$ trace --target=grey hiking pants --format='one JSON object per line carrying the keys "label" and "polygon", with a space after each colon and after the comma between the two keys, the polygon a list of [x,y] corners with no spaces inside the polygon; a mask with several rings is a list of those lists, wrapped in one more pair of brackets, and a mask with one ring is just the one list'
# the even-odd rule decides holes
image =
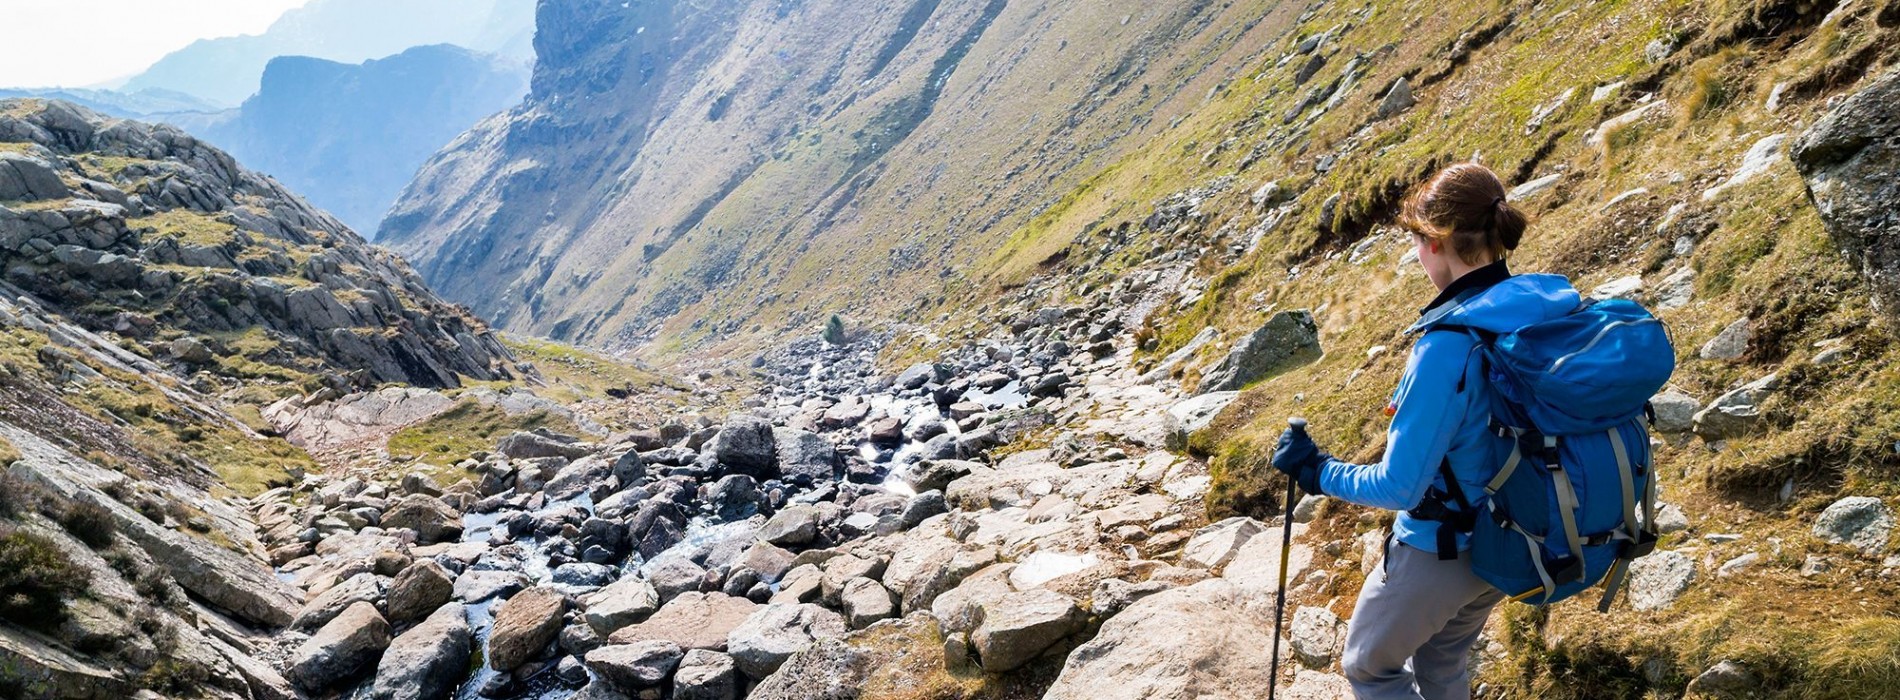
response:
{"label": "grey hiking pants", "polygon": [[1493,608],[1504,595],[1471,572],[1468,551],[1453,561],[1439,561],[1437,556],[1389,539],[1384,564],[1370,577],[1361,591],[1349,628],[1341,664],[1359,700],[1423,699],[1428,700],[1469,700],[1471,693],[1468,663],[1470,650]]}

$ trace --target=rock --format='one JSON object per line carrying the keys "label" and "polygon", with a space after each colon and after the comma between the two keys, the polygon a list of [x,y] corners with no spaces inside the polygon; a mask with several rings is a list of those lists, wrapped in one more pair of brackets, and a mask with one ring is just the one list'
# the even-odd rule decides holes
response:
{"label": "rock", "polygon": [[1669,58],[1675,51],[1677,47],[1671,39],[1665,38],[1658,38],[1648,43],[1644,50],[1644,56],[1646,61],[1651,64],[1661,63]]}
{"label": "rock", "polygon": [[1328,667],[1339,654],[1342,648],[1344,635],[1344,625],[1335,614],[1328,609],[1320,607],[1301,607],[1294,613],[1288,638],[1292,649],[1301,662],[1312,668],[1322,669]]}
{"label": "rock", "polygon": [[1086,623],[1086,615],[1069,597],[1046,588],[1007,594],[997,601],[983,605],[983,619],[971,636],[971,641],[978,653],[980,662],[986,672],[1003,673],[1023,666],[1065,638],[1081,630]]}
{"label": "rock", "polygon": [[1893,67],[1867,82],[1867,87],[1836,104],[1795,141],[1790,154],[1833,242],[1855,263],[1872,290],[1876,308],[1890,318],[1900,317],[1900,223],[1892,214],[1900,208],[1900,111],[1892,106],[1900,103],[1900,67]]}
{"label": "rock", "polygon": [[30,155],[12,151],[0,152],[0,201],[35,201],[66,198],[71,195],[71,191],[60,178],[53,164]]}
{"label": "rock", "polygon": [[1878,555],[1886,549],[1895,524],[1893,510],[1878,498],[1865,496],[1854,496],[1840,499],[1826,508],[1812,527],[1813,536],[1828,542],[1848,546],[1870,556]]}
{"label": "rock", "polygon": [[729,633],[753,614],[760,606],[745,598],[716,593],[684,593],[667,603],[645,621],[621,629],[608,636],[611,644],[623,644],[646,639],[659,639],[671,641],[686,649],[703,649],[722,650],[726,648]]}
{"label": "rock", "polygon": [[1525,200],[1542,192],[1557,184],[1563,177],[1563,173],[1556,173],[1524,182],[1512,188],[1508,195],[1508,199],[1514,202]]}
{"label": "rock", "polygon": [[1289,700],[1340,700],[1352,697],[1353,693],[1349,680],[1341,676],[1304,669],[1299,669],[1283,696]]}
{"label": "rock", "polygon": [[1761,139],[1751,146],[1745,154],[1736,172],[1727,180],[1704,192],[1701,197],[1703,202],[1710,202],[1719,198],[1728,191],[1752,180],[1783,160],[1781,150],[1788,138],[1787,134],[1776,134]]}
{"label": "rock", "polygon": [[1405,77],[1401,76],[1393,84],[1381,100],[1374,119],[1385,119],[1396,115],[1414,106],[1418,102],[1413,94],[1408,81]]}
{"label": "rock", "polygon": [[1750,434],[1759,428],[1762,415],[1762,403],[1780,386],[1778,374],[1771,374],[1731,391],[1718,398],[1706,408],[1693,417],[1693,432],[1707,441],[1723,440]]}
{"label": "rock", "polygon": [[389,625],[372,603],[359,601],[351,605],[320,629],[291,654],[286,679],[313,695],[333,687],[341,687],[372,669],[378,658],[391,641]]}
{"label": "rock", "polygon": [[394,639],[381,659],[370,694],[374,700],[407,700],[411,698],[446,698],[451,696],[467,675],[472,647],[472,632],[467,622],[465,608],[456,602],[438,607],[420,624]]}
{"label": "rock", "polygon": [[362,602],[374,603],[383,598],[388,585],[387,579],[366,572],[354,576],[330,588],[307,604],[292,622],[291,627],[298,630],[314,630],[325,625],[355,603]]}
{"label": "rock", "polygon": [[937,372],[935,366],[929,363],[919,363],[911,366],[899,373],[893,382],[897,388],[908,390],[915,390],[936,379]]}
{"label": "rock", "polygon": [[1094,638],[1075,649],[1068,657],[1060,674],[1044,696],[1045,700],[1199,700],[1203,698],[1256,698],[1272,680],[1268,676],[1273,626],[1249,616],[1233,585],[1216,579],[1144,597],[1102,624]]}
{"label": "rock", "polygon": [[848,579],[843,585],[839,597],[843,613],[849,627],[854,630],[863,629],[880,620],[896,617],[898,610],[898,602],[895,595],[875,580],[859,577]]}
{"label": "rock", "polygon": [[1163,425],[1166,432],[1165,443],[1169,450],[1180,452],[1186,450],[1189,435],[1208,426],[1218,414],[1238,396],[1239,391],[1215,391],[1201,394],[1169,406],[1163,415]]}
{"label": "rock", "polygon": [[1302,497],[1296,505],[1293,511],[1293,522],[1303,524],[1312,523],[1317,517],[1319,508],[1325,501],[1325,497],[1309,494]]}
{"label": "rock", "polygon": [[1682,308],[1688,305],[1694,298],[1696,270],[1693,266],[1685,265],[1664,279],[1658,292],[1657,310],[1668,310]]}
{"label": "rock", "polygon": [[562,615],[565,610],[565,597],[559,592],[546,586],[536,586],[522,591],[504,601],[497,610],[489,637],[487,657],[490,668],[500,671],[511,671],[536,658],[555,638],[562,626]]}
{"label": "rock", "polygon": [[1630,602],[1636,610],[1643,611],[1660,609],[1668,606],[1686,591],[1695,578],[1695,565],[1692,559],[1676,551],[1659,549],[1651,555],[1637,559],[1630,567],[1628,589]]}
{"label": "rock", "polygon": [[1656,525],[1658,534],[1671,534],[1687,530],[1689,526],[1688,518],[1681,508],[1673,504],[1660,504],[1657,510]]}
{"label": "rock", "polygon": [[633,691],[660,686],[679,664],[684,653],[679,645],[663,640],[644,640],[636,642],[604,646],[587,653],[585,659],[586,667],[611,684],[625,691]]}
{"label": "rock", "polygon": [[1625,127],[1648,119],[1666,114],[1668,110],[1668,101],[1660,99],[1656,99],[1603,122],[1586,138],[1586,145],[1593,147],[1601,147],[1607,134],[1615,132]]}
{"label": "rock", "polygon": [[951,482],[977,471],[988,469],[984,465],[975,462],[947,459],[921,460],[899,474],[904,481],[916,493],[945,490]]}
{"label": "rock", "polygon": [[1192,536],[1183,550],[1182,565],[1214,570],[1218,570],[1232,560],[1246,542],[1267,529],[1265,525],[1254,519],[1236,516],[1203,528]]}
{"label": "rock", "polygon": [[1718,699],[1737,699],[1754,697],[1763,689],[1759,677],[1737,662],[1725,660],[1711,667],[1692,680],[1686,689],[1688,696]]}
{"label": "rock", "polygon": [[1727,578],[1738,574],[1753,566],[1761,560],[1761,554],[1754,552],[1749,552],[1727,561],[1717,568],[1716,574],[1718,578]]}
{"label": "rock", "polygon": [[426,616],[450,600],[454,591],[454,580],[440,564],[429,558],[414,562],[397,575],[388,592],[386,607],[390,621],[401,623]]}
{"label": "rock", "polygon": [[1699,355],[1704,360],[1731,360],[1739,358],[1746,352],[1748,344],[1752,337],[1752,333],[1749,328],[1749,319],[1743,318],[1733,322],[1700,348]]}
{"label": "rock", "polygon": [[770,513],[770,503],[754,478],[745,474],[728,474],[714,484],[705,500],[719,518],[728,521],[744,520],[758,513]]}
{"label": "rock", "polygon": [[656,589],[649,581],[629,574],[616,582],[590,595],[586,600],[585,620],[595,631],[604,636],[645,619],[660,607],[660,598]]}
{"label": "rock", "polygon": [[733,700],[737,694],[738,684],[733,660],[729,655],[704,649],[687,650],[674,673],[672,700]]}
{"label": "rock", "polygon": [[653,561],[647,567],[645,573],[663,603],[688,592],[697,591],[706,575],[706,570],[683,556],[667,555]]}
{"label": "rock", "polygon": [[418,545],[457,540],[463,531],[461,516],[440,499],[424,494],[409,494],[398,499],[383,513],[381,526],[387,529],[405,528],[416,531]]}
{"label": "rock", "polygon": [[1655,414],[1655,428],[1660,432],[1667,434],[1677,434],[1689,432],[1694,426],[1694,417],[1701,407],[1701,403],[1696,399],[1672,387],[1651,398],[1650,404]]}
{"label": "rock", "polygon": [[1321,353],[1314,319],[1309,311],[1282,311],[1274,315],[1261,328],[1242,338],[1220,362],[1202,373],[1196,395],[1219,391],[1238,390],[1248,385],[1318,359]]}
{"label": "rock", "polygon": [[795,555],[786,550],[761,541],[753,544],[745,553],[739,564],[759,575],[761,581],[768,584],[777,583],[792,566]]}
{"label": "rock", "polygon": [[615,568],[603,564],[580,562],[570,562],[559,566],[552,570],[549,577],[550,583],[569,593],[581,593],[592,592],[614,581],[618,573]]}
{"label": "rock", "polygon": [[759,608],[728,633],[727,650],[739,671],[754,679],[762,679],[776,671],[790,655],[808,648],[816,639],[842,637],[850,630],[842,616],[816,605],[806,603],[770,605]]}
{"label": "rock", "polygon": [[825,438],[812,432],[790,428],[779,428],[774,430],[774,439],[779,473],[787,480],[805,484],[823,483],[835,480],[838,474],[839,462],[838,450]]}
{"label": "rock", "polygon": [[589,455],[591,451],[583,446],[537,433],[517,431],[501,439],[497,445],[497,451],[501,454],[513,459],[532,459],[558,457],[574,460]]}
{"label": "rock", "polygon": [[821,515],[817,508],[810,506],[792,506],[778,512],[759,531],[760,539],[771,544],[781,546],[796,546],[808,544],[817,536]]}
{"label": "rock", "polygon": [[918,494],[907,501],[901,515],[902,522],[905,528],[914,528],[930,518],[950,512],[944,492],[937,490],[930,490]]}
{"label": "rock", "polygon": [[455,599],[468,603],[475,603],[499,596],[510,596],[526,588],[531,582],[523,575],[517,572],[508,571],[469,570],[457,577],[452,592]]}
{"label": "rock", "polygon": [[1590,298],[1597,300],[1622,299],[1634,299],[1636,294],[1643,290],[1643,278],[1639,275],[1632,275],[1609,281],[1599,286],[1591,292]]}
{"label": "rock", "polygon": [[702,453],[702,458],[709,458],[729,472],[765,479],[776,476],[777,449],[772,424],[763,418],[747,414],[735,414],[727,419],[717,434],[706,446]]}

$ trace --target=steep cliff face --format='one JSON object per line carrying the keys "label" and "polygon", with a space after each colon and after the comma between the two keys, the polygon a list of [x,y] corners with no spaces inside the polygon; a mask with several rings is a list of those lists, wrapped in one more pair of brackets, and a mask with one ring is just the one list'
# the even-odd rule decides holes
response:
{"label": "steep cliff face", "polygon": [[387,208],[429,156],[471,125],[517,102],[527,89],[527,64],[448,45],[429,45],[356,65],[300,56],[276,57],[265,69],[258,93],[213,123],[174,122],[231,153],[249,167],[268,174],[366,236],[372,237]]}
{"label": "steep cliff face", "polygon": [[462,378],[489,379],[510,377],[510,355],[473,316],[437,298],[401,259],[367,244],[336,219],[176,128],[106,118],[65,102],[0,100],[0,276],[88,330],[119,334],[139,353],[190,368],[219,367],[268,377],[304,379],[314,384],[403,382],[421,386],[457,386]]}
{"label": "steep cliff face", "polygon": [[610,345],[636,345],[660,338],[662,350],[734,339],[761,339],[786,328],[814,324],[836,308],[894,309],[962,280],[960,268],[997,248],[1003,238],[1110,161],[1192,108],[1298,12],[1265,4],[1148,3],[1133,9],[1047,1],[952,0],[684,3],[551,0],[538,7],[537,67],[529,100],[462,136],[425,166],[382,226],[386,242],[410,259],[437,288],[509,328]]}

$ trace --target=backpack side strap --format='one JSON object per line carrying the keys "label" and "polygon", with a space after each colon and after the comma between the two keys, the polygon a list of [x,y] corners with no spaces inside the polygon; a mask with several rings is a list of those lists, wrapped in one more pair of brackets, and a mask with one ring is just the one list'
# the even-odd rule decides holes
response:
{"label": "backpack side strap", "polygon": [[1640,526],[1636,518],[1636,498],[1633,480],[1635,470],[1628,454],[1627,446],[1617,428],[1607,431],[1617,461],[1623,514],[1627,541],[1608,575],[1604,595],[1598,603],[1598,612],[1607,612],[1626,581],[1630,562],[1653,551],[1657,539],[1654,533],[1656,476],[1653,472],[1646,474],[1646,485],[1642,500],[1645,517]]}

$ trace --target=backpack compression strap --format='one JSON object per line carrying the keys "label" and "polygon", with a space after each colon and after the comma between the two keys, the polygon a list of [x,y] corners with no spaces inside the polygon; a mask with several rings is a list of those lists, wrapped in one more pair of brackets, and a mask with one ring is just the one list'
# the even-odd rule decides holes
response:
{"label": "backpack compression strap", "polygon": [[1584,542],[1577,525],[1576,512],[1580,507],[1573,483],[1561,463],[1558,450],[1559,438],[1536,431],[1506,426],[1494,420],[1492,427],[1500,437],[1512,439],[1512,452],[1500,474],[1486,485],[1487,495],[1494,496],[1508,479],[1522,460],[1522,452],[1526,444],[1531,445],[1543,459],[1552,479],[1558,503],[1558,512],[1568,552],[1572,558],[1572,563],[1555,574],[1555,578],[1563,582],[1581,580],[1585,574],[1583,550]]}
{"label": "backpack compression strap", "polygon": [[1624,522],[1628,541],[1609,574],[1605,587],[1605,593],[1598,605],[1598,612],[1607,612],[1626,581],[1630,562],[1653,551],[1656,540],[1654,533],[1655,511],[1656,475],[1652,469],[1647,475],[1645,492],[1641,500],[1645,517],[1639,526],[1636,517],[1636,499],[1633,478],[1634,471],[1626,445],[1617,428],[1607,431],[1617,460]]}

